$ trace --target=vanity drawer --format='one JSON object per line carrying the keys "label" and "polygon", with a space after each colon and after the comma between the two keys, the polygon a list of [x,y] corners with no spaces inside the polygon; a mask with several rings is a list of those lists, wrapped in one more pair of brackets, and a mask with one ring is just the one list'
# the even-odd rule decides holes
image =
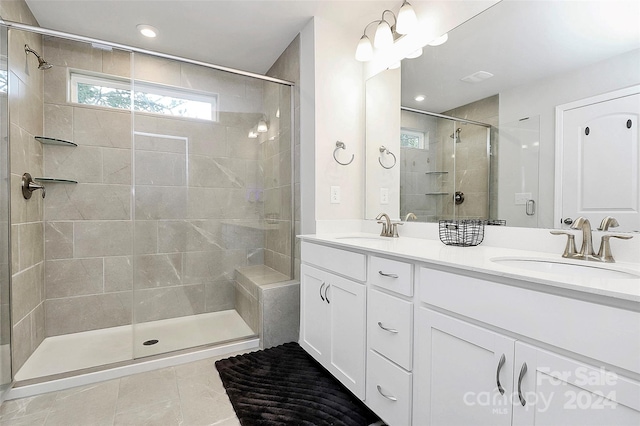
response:
{"label": "vanity drawer", "polygon": [[368,335],[369,347],[373,349],[407,370],[412,370],[412,325],[413,307],[412,303],[370,288],[368,299]]}
{"label": "vanity drawer", "polygon": [[374,256],[370,256],[369,271],[370,283],[375,285],[406,296],[413,296],[413,265],[408,263],[378,257]]}
{"label": "vanity drawer", "polygon": [[366,404],[385,422],[390,425],[410,425],[412,374],[403,370],[370,349],[367,359],[366,396]]}
{"label": "vanity drawer", "polygon": [[358,253],[303,241],[301,246],[302,262],[314,265],[344,276],[360,281],[366,281],[366,257],[363,253]]}

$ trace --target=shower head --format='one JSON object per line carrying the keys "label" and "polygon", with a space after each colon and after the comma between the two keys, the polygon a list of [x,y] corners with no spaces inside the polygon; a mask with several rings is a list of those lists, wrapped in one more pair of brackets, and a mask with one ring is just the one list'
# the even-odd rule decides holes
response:
{"label": "shower head", "polygon": [[26,44],[25,45],[25,51],[28,55],[28,53],[32,53],[35,55],[39,62],[38,69],[43,70],[49,69],[53,67],[53,65],[45,61],[37,52],[32,49]]}

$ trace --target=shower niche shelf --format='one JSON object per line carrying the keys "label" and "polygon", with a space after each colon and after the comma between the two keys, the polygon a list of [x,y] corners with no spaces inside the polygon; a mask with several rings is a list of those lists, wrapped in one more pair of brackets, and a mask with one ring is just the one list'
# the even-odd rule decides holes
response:
{"label": "shower niche shelf", "polygon": [[41,136],[35,136],[34,138],[43,144],[50,145],[57,145],[62,146],[77,147],[76,143],[60,139]]}
{"label": "shower niche shelf", "polygon": [[426,195],[449,195],[449,193],[447,192],[431,192],[429,193],[424,194]]}
{"label": "shower niche shelf", "polygon": [[450,172],[446,171],[431,171],[429,172],[425,172],[425,174],[430,175],[448,174]]}
{"label": "shower niche shelf", "polygon": [[34,180],[40,182],[45,183],[66,184],[77,184],[78,182],[74,180],[56,178],[48,177],[35,177]]}

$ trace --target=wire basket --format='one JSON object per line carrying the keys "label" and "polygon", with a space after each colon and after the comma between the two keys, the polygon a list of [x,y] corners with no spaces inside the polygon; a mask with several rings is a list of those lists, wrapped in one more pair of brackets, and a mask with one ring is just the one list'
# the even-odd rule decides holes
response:
{"label": "wire basket", "polygon": [[439,220],[439,238],[444,244],[449,245],[465,247],[478,245],[483,241],[484,235],[484,228],[486,221],[482,220]]}

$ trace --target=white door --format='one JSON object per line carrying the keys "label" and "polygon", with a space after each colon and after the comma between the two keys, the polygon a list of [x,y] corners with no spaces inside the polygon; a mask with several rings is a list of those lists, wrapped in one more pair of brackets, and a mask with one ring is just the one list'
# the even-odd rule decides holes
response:
{"label": "white door", "polygon": [[561,141],[562,151],[557,152],[562,158],[561,182],[557,183],[556,188],[561,191],[561,212],[557,218],[565,228],[579,216],[586,217],[596,227],[605,216],[614,216],[620,224],[616,231],[640,231],[639,138],[640,94],[636,93],[612,99],[598,102],[564,111],[560,120],[561,126]]}
{"label": "white door", "polygon": [[521,342],[516,342],[515,358],[513,425],[547,425],[580,426],[613,425],[620,426],[640,424],[640,383],[617,375],[601,368],[596,368]]}
{"label": "white door", "polygon": [[514,344],[515,340],[488,330],[424,308],[419,308],[418,321],[415,328],[418,348],[415,363],[416,372],[414,402],[414,424],[434,426],[442,425],[451,426],[485,425],[498,426],[511,424],[513,367],[514,363]]}
{"label": "white door", "polygon": [[366,353],[365,344],[366,340],[365,317],[366,289],[365,285],[329,274],[327,282],[326,300],[330,311],[330,326],[329,324],[331,346],[330,353],[330,371],[352,392],[359,398],[364,399],[365,395],[365,359]]}
{"label": "white door", "polygon": [[329,305],[326,303],[325,292],[327,285],[326,279],[329,274],[304,264],[301,267],[301,312],[300,345],[317,360],[323,364],[329,361],[329,356],[330,339],[329,333]]}

